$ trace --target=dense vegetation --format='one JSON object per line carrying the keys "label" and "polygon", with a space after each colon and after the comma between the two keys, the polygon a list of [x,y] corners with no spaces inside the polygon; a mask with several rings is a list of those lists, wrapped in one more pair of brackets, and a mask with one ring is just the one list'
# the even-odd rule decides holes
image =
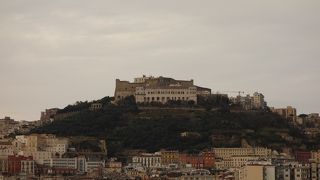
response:
{"label": "dense vegetation", "polygon": [[[289,126],[287,121],[276,115],[266,112],[250,112],[232,113],[224,111],[216,111],[193,109],[179,109],[175,108],[169,109],[145,109],[141,110],[133,103],[132,99],[128,98],[121,102],[119,106],[114,105],[110,103],[111,98],[104,98],[104,105],[102,110],[93,112],[83,108],[78,114],[67,118],[33,130],[33,132],[42,133],[51,133],[63,136],[89,136],[107,140],[108,148],[110,154],[120,153],[128,149],[144,149],[148,151],[156,151],[163,148],[168,149],[174,149],[182,151],[198,151],[215,146],[216,147],[231,147],[240,146],[244,141],[252,146],[260,146],[271,147],[275,149],[280,149],[285,146],[300,148],[306,148],[302,142],[302,137],[297,130]],[[183,137],[181,133],[185,133]]]}

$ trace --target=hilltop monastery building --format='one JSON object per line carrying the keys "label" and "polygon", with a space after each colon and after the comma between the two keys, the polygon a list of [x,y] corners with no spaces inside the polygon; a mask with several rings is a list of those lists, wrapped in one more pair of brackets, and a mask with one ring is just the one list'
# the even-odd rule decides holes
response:
{"label": "hilltop monastery building", "polygon": [[195,85],[194,84],[193,80],[176,80],[172,78],[163,77],[143,76],[144,77],[135,78],[133,82],[126,81],[122,81],[116,78],[115,100],[118,101],[128,96],[134,96],[137,103],[159,102],[164,104],[170,100],[179,101],[177,100],[184,101],[193,101],[197,104],[197,95],[211,95],[211,89],[207,88],[200,87]]}

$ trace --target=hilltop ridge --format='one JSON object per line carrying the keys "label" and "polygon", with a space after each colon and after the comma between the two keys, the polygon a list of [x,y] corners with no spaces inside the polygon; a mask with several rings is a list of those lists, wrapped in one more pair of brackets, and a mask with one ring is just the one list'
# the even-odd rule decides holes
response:
{"label": "hilltop ridge", "polygon": [[[319,147],[319,143],[303,141],[303,135],[296,129],[289,124],[288,121],[277,115],[270,112],[257,111],[239,112],[234,112],[226,110],[218,103],[207,108],[191,106],[181,106],[175,105],[164,108],[157,107],[156,105],[151,108],[142,108],[136,105],[132,98],[127,98],[115,106],[109,96],[102,99],[91,103],[85,102],[79,102],[74,105],[69,105],[65,108],[58,111],[58,115],[63,113],[78,112],[66,117],[32,130],[31,133],[50,133],[62,136],[89,136],[107,140],[108,147],[110,155],[115,155],[123,152],[129,149],[143,149],[150,152],[162,149],[173,149],[183,151],[200,151],[204,149],[209,149],[213,147],[240,147],[244,142],[249,146],[262,146],[280,150],[284,147],[290,147],[296,149],[307,149]],[[95,110],[90,110],[90,105],[97,102],[102,103],[101,109]]]}

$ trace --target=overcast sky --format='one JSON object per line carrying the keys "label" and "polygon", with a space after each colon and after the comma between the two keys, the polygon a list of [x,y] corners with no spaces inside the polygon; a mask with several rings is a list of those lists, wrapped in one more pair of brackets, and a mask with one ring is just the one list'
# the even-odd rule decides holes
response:
{"label": "overcast sky", "polygon": [[194,79],[197,85],[209,87],[214,91],[244,91],[249,94],[258,91],[264,94],[269,105],[279,107],[291,105],[297,108],[299,113],[320,112],[320,106],[320,4],[320,0],[267,0],[263,1],[251,0],[206,0],[199,1],[175,0],[148,0],[142,1],[128,0],[102,1],[76,0],[0,0],[0,117],[10,116],[17,120],[38,120],[42,111],[47,108],[57,107],[61,108],[77,101],[92,100],[114,95],[115,79],[130,80],[140,75],[168,76],[178,79]]}

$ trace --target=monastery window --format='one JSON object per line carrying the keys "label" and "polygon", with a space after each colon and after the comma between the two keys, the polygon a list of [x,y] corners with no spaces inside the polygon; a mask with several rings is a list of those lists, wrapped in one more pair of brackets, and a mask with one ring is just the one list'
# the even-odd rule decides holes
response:
{"label": "monastery window", "polygon": [[154,101],[154,97],[152,97],[152,101]]}
{"label": "monastery window", "polygon": [[157,101],[161,100],[159,99],[161,98],[157,97]]}

